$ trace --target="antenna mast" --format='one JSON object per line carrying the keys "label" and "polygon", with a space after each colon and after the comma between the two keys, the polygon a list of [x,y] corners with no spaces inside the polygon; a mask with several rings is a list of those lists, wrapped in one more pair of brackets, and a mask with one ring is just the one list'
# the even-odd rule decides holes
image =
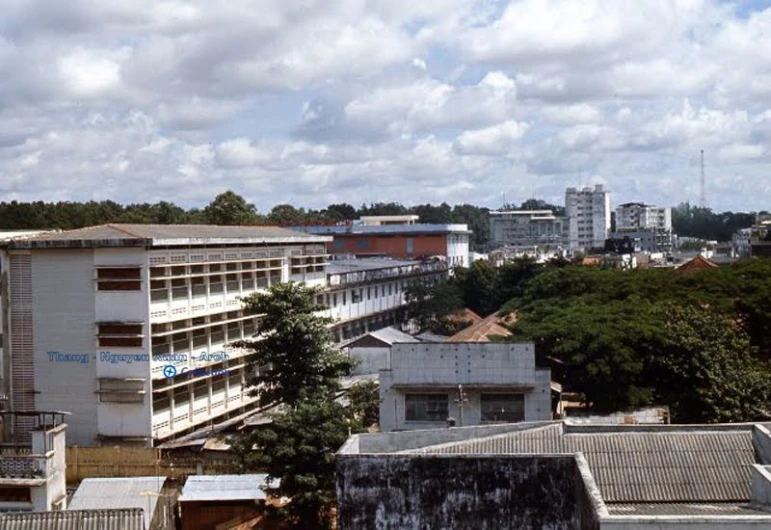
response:
{"label": "antenna mast", "polygon": [[705,176],[704,153],[703,148],[700,152],[701,160],[701,173],[700,178],[701,176],[700,185],[700,206],[705,209],[706,205],[705,184]]}

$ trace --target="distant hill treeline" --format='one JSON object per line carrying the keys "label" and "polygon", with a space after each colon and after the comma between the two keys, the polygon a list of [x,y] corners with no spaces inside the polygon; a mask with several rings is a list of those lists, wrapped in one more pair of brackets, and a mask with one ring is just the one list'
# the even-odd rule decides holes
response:
{"label": "distant hill treeline", "polygon": [[[425,204],[409,207],[396,203],[375,203],[358,207],[346,203],[332,204],[323,209],[307,209],[287,204],[276,205],[266,214],[261,214],[241,196],[231,191],[218,194],[205,208],[184,209],[171,202],[120,204],[113,201],[63,202],[0,202],[0,230],[48,229],[72,229],[107,223],[197,224],[266,224],[286,226],[334,223],[357,219],[362,216],[415,214],[420,216],[420,221],[426,223],[466,223],[473,232],[471,247],[483,251],[489,241],[488,208],[467,204],[451,206],[446,203],[438,205]],[[715,213],[709,209],[682,204],[673,209],[674,232],[680,235],[720,241],[728,240],[737,229],[751,226],[755,218],[755,213]],[[541,200],[531,199],[518,206],[506,205],[507,209],[551,209],[558,215],[564,215],[564,207],[553,205]]]}

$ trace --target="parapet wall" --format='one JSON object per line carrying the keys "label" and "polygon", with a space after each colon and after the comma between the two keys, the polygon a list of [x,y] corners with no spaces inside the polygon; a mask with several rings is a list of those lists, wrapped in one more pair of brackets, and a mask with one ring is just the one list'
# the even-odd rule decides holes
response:
{"label": "parapet wall", "polygon": [[399,529],[451,528],[456,530],[546,528],[553,530],[597,530],[597,521],[590,517],[585,490],[576,484],[580,476],[575,457],[571,455],[512,455],[508,456],[410,455],[352,455],[338,454],[337,466],[338,529],[353,530],[379,528]]}

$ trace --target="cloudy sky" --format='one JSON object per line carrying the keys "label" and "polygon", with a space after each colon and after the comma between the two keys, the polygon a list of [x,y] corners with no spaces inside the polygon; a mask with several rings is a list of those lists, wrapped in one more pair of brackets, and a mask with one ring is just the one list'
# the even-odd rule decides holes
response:
{"label": "cloudy sky", "polygon": [[611,189],[613,203],[634,200],[667,205],[699,200],[699,151],[705,150],[708,205],[717,210],[771,209],[771,1],[643,0],[0,0],[0,200],[115,200],[119,202],[170,200],[187,207],[206,204],[219,192],[230,188],[250,199],[263,212],[279,202],[318,208],[333,202],[471,203],[498,208],[504,192],[511,203],[535,196],[562,203],[565,187],[605,182]]}

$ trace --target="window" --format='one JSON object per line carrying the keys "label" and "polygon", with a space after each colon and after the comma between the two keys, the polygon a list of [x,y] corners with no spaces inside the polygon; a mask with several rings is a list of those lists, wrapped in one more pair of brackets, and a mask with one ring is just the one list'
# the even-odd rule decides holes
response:
{"label": "window", "polygon": [[123,267],[121,268],[101,268],[97,269],[97,289],[100,291],[141,291],[141,269],[138,267]]}
{"label": "window", "polygon": [[449,400],[447,394],[407,394],[405,397],[405,421],[445,421],[449,415]]}
{"label": "window", "polygon": [[334,293],[332,296],[332,306],[335,307],[337,306],[337,293]]}
{"label": "window", "polygon": [[347,291],[343,291],[342,294],[342,305],[346,305],[347,303]]}
{"label": "window", "polygon": [[370,300],[371,298],[371,288],[369,287],[367,287],[367,300]]}
{"label": "window", "polygon": [[143,338],[142,331],[142,324],[107,323],[98,325],[98,343],[100,347],[141,347]]}
{"label": "window", "polygon": [[406,241],[406,253],[409,255],[413,254],[413,247],[414,239],[412,238],[407,238]]}
{"label": "window", "polygon": [[525,417],[524,412],[524,394],[481,394],[481,401],[480,405],[482,422],[517,422],[524,421]]}
{"label": "window", "polygon": [[370,241],[368,239],[364,238],[359,238],[357,241],[357,247],[360,249],[365,249],[369,248]]}

